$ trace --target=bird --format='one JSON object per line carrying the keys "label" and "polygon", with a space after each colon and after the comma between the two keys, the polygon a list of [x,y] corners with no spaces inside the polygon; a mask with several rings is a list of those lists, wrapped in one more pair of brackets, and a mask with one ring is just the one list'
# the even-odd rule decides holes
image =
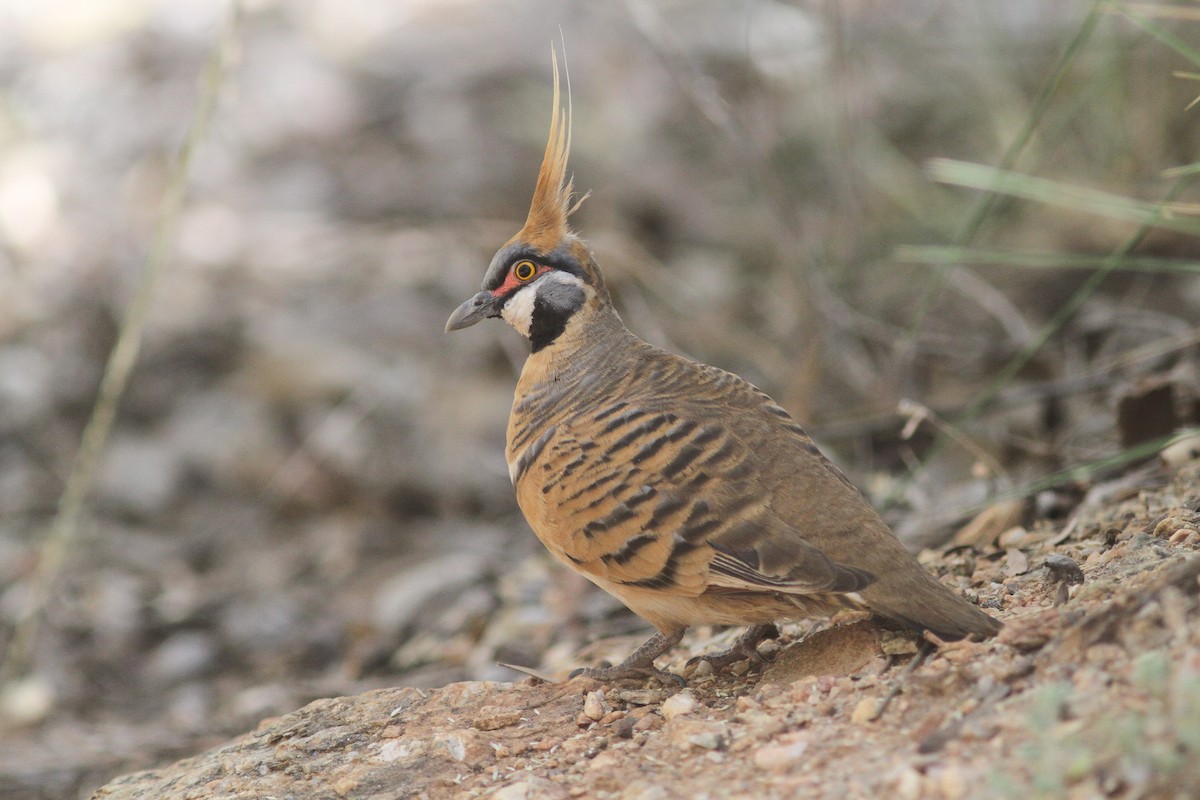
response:
{"label": "bird", "polygon": [[490,260],[480,291],[455,309],[444,326],[447,333],[500,317],[529,342],[529,352],[518,379],[507,429],[506,460],[519,507],[536,536],[556,559],[616,597],[657,631],[618,665],[577,669],[572,674],[608,681],[665,674],[653,662],[679,644],[686,629],[697,624],[749,626],[729,650],[699,657],[717,668],[757,655],[757,644],[778,635],[777,622],[830,615],[844,609],[863,610],[899,625],[950,640],[994,635],[1002,624],[926,572],[857,489],[781,405],[740,376],[660,349],[640,339],[623,324],[592,252],[567,221],[587,196],[577,197],[567,167],[572,138],[570,92],[563,108],[556,51],[552,46],[553,102],[549,134],[526,223]]}

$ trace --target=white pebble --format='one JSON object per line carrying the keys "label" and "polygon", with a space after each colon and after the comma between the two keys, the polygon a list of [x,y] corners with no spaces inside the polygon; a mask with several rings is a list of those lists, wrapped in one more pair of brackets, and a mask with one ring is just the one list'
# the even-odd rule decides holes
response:
{"label": "white pebble", "polygon": [[661,708],[662,715],[668,722],[678,717],[690,714],[697,708],[698,702],[688,689],[671,696],[664,701]]}

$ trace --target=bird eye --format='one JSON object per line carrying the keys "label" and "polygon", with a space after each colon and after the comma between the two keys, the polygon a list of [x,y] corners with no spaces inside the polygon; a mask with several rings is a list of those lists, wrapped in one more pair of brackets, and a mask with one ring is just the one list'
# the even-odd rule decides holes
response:
{"label": "bird eye", "polygon": [[513,273],[516,278],[521,281],[527,281],[533,278],[536,272],[536,267],[533,262],[526,260],[517,263],[513,269]]}

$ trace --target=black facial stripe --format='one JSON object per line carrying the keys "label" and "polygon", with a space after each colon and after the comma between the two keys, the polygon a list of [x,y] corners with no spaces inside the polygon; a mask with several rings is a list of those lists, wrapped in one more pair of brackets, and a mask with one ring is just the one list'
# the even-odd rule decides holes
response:
{"label": "black facial stripe", "polygon": [[[537,352],[551,343],[563,332],[569,319],[585,302],[585,294],[582,288],[574,283],[547,282],[537,287],[537,293],[534,300],[529,333],[533,352]],[[551,276],[540,279],[545,282]]]}

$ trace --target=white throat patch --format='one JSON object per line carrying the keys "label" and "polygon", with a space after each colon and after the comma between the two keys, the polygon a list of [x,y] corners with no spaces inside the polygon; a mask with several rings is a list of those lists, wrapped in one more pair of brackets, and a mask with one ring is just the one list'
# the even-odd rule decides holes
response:
{"label": "white throat patch", "polygon": [[551,283],[567,283],[583,286],[587,292],[588,288],[577,276],[557,270],[553,270],[546,273],[537,280],[516,292],[501,309],[501,317],[510,325],[525,337],[529,339],[536,297],[541,288]]}
{"label": "white throat patch", "polygon": [[504,320],[525,337],[529,339],[534,306],[539,281],[522,288],[505,303],[501,310],[501,315]]}

